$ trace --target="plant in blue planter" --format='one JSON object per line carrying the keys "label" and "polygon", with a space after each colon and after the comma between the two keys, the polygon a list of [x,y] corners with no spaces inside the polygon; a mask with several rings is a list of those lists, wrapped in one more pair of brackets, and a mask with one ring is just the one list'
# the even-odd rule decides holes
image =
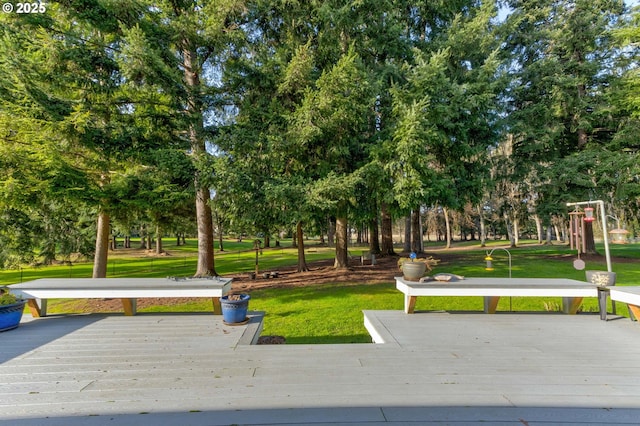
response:
{"label": "plant in blue planter", "polygon": [[221,297],[221,305],[224,324],[244,324],[247,320],[248,304],[251,296],[247,294],[241,294],[239,295],[229,295]]}
{"label": "plant in blue planter", "polygon": [[5,288],[0,288],[0,332],[10,330],[18,327],[22,317],[26,301],[18,298],[12,294]]}

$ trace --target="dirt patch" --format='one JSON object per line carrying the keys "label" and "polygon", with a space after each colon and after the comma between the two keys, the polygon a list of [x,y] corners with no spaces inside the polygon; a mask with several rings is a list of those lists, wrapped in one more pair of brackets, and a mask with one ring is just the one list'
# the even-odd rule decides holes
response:
{"label": "dirt patch", "polygon": [[285,337],[281,336],[260,336],[258,339],[257,344],[260,345],[283,344],[287,343]]}
{"label": "dirt patch", "polygon": [[397,263],[398,257],[394,256],[388,256],[376,259],[376,265],[367,264],[361,265],[359,261],[353,261],[349,269],[334,269],[334,259],[312,262],[308,263],[309,271],[303,272],[297,272],[297,266],[282,267],[260,272],[278,272],[278,278],[264,278],[262,274],[258,275],[256,279],[251,279],[247,273],[230,275],[233,279],[233,292],[249,292],[253,290],[267,288],[279,288],[313,286],[320,284],[342,283],[347,284],[373,284],[393,282],[394,276],[398,275]]}

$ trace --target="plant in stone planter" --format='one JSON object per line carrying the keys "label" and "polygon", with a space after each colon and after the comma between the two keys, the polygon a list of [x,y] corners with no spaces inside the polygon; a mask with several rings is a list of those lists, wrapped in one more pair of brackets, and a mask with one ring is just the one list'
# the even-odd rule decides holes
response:
{"label": "plant in stone planter", "polygon": [[12,294],[5,288],[0,288],[0,332],[16,328],[19,324],[23,313],[26,301],[18,298]]}
{"label": "plant in stone planter", "polygon": [[586,278],[588,282],[592,283],[601,287],[611,286],[615,286],[616,280],[616,272],[601,271],[591,270],[586,271]]}
{"label": "plant in stone planter", "polygon": [[430,256],[425,258],[418,258],[416,253],[412,252],[408,258],[400,258],[398,261],[398,267],[403,273],[404,279],[411,281],[418,281],[427,271],[431,271],[435,265],[439,264],[439,260]]}

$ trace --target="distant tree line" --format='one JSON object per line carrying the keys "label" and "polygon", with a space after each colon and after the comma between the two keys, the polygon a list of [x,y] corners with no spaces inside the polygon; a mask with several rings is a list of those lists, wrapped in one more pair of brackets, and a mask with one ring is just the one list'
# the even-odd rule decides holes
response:
{"label": "distant tree line", "polygon": [[640,77],[638,65],[640,10],[628,10],[622,0],[452,1],[364,0],[136,0],[124,2],[66,0],[48,2],[44,13],[0,15],[0,266],[68,259],[74,252],[94,257],[94,277],[105,277],[109,245],[114,234],[154,236],[161,249],[162,236],[192,234],[198,237],[198,276],[215,275],[214,236],[229,232],[261,234],[266,245],[283,232],[292,233],[299,248],[298,269],[305,270],[304,234],[323,235],[335,248],[335,267],[348,267],[350,231],[365,235],[373,253],[394,254],[393,223],[406,218],[408,249],[420,251],[428,221],[439,221],[437,234],[449,243],[454,233],[483,241],[490,235],[506,235],[515,246],[520,235],[533,232],[541,242],[564,232],[568,201],[604,200],[609,212],[633,231],[638,227],[640,200]]}

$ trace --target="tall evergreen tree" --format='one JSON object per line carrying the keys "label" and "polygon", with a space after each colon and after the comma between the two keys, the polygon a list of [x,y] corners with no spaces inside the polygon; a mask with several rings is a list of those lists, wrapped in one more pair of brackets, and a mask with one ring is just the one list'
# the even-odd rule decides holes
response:
{"label": "tall evergreen tree", "polygon": [[[42,178],[58,185],[58,195],[64,187],[69,201],[80,200],[87,202],[98,214],[93,277],[105,277],[109,236],[109,217],[112,200],[108,193],[114,174],[127,167],[127,162],[137,157],[136,153],[145,149],[145,143],[136,126],[132,126],[127,97],[121,90],[122,76],[114,54],[121,46],[121,28],[134,23],[138,12],[135,5],[114,7],[97,2],[66,2],[47,5],[47,14],[27,15],[3,15],[2,20],[2,38],[0,60],[3,78],[0,94],[3,111],[10,120],[3,123],[18,139],[5,141],[9,143],[23,142],[34,151],[41,142],[40,161],[24,164],[29,168],[43,172]],[[47,164],[58,162],[56,174],[47,176]],[[73,179],[64,180],[65,175]]]}
{"label": "tall evergreen tree", "polygon": [[[422,50],[416,49],[414,62],[406,65],[406,84],[394,88],[394,111],[397,121],[393,135],[394,157],[385,165],[394,177],[394,194],[401,207],[418,212],[421,206],[441,205],[446,208],[462,209],[467,202],[477,203],[481,197],[486,169],[483,160],[487,150],[497,139],[499,76],[501,63],[498,56],[498,45],[492,21],[496,13],[494,5],[488,4],[454,16],[446,28],[441,28],[439,35],[431,35],[430,44],[422,44]],[[414,239],[420,240],[422,236],[416,235]],[[414,244],[413,249],[419,249],[419,245]]]}
{"label": "tall evergreen tree", "polygon": [[189,1],[168,0],[157,2],[142,2],[145,14],[136,27],[131,28],[126,34],[127,49],[123,51],[121,58],[128,81],[140,88],[146,88],[144,102],[151,103],[158,98],[159,102],[175,112],[165,116],[164,130],[179,142],[183,142],[192,160],[195,171],[194,183],[198,242],[198,261],[195,276],[207,276],[216,275],[214,260],[214,242],[210,187],[212,182],[211,152],[214,148],[211,142],[215,133],[218,99],[216,87],[219,83],[219,75],[223,68],[223,59],[234,39],[240,32],[236,21],[244,11],[244,2],[239,0],[211,1]]}
{"label": "tall evergreen tree", "polygon": [[[536,195],[538,212],[546,216],[561,212],[566,201],[597,199],[605,196],[597,184],[596,168],[591,164],[609,144],[616,127],[612,121],[606,95],[615,77],[614,69],[616,52],[611,43],[610,30],[619,20],[625,11],[622,0],[574,1],[549,1],[541,2],[509,2],[514,11],[507,20],[507,48],[513,55],[511,86],[507,94],[511,107],[509,115],[509,127],[514,136],[513,157],[515,175],[510,176],[513,181],[538,183],[528,192]],[[588,224],[590,248],[595,253],[591,228]]]}

